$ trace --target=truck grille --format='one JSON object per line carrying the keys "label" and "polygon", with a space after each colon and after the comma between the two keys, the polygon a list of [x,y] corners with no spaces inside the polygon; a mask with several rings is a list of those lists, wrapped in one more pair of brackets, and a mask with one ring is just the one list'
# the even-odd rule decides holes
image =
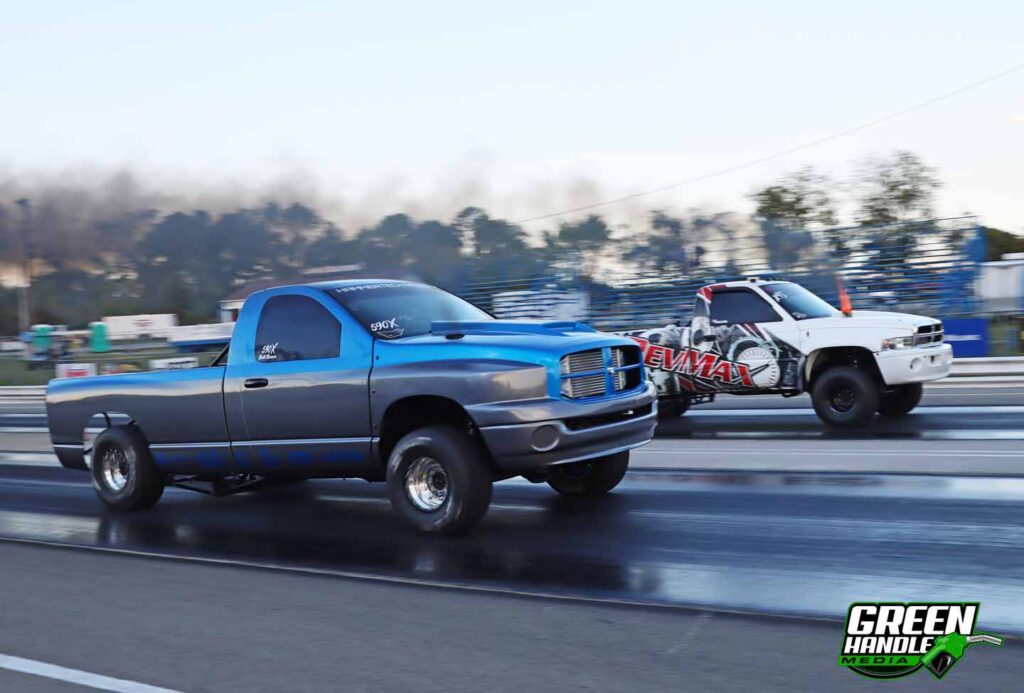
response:
{"label": "truck grille", "polygon": [[919,327],[915,335],[914,344],[916,346],[926,345],[930,344],[943,342],[944,338],[944,329],[941,321],[936,323]]}
{"label": "truck grille", "polygon": [[606,349],[594,349],[574,353],[564,356],[560,363],[560,371],[562,379],[561,394],[569,399],[584,399],[605,396],[609,394],[633,389],[641,383],[643,375],[640,360],[640,352],[637,347],[625,346]]}

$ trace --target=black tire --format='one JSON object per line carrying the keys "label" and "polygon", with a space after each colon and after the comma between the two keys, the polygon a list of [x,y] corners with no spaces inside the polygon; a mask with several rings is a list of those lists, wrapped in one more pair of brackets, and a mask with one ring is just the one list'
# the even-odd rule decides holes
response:
{"label": "black tire", "polygon": [[619,484],[627,471],[629,463],[629,451],[624,451],[603,457],[550,467],[547,483],[555,490],[563,495],[578,496],[596,496],[606,494]]}
{"label": "black tire", "polygon": [[660,399],[658,402],[658,420],[670,420],[679,418],[687,412],[691,405],[691,399],[689,395],[678,395],[670,398]]}
{"label": "black tire", "polygon": [[[438,425],[416,430],[399,440],[390,454],[386,474],[389,496],[395,510],[420,531],[452,535],[467,532],[486,514],[492,496],[492,474],[489,468],[486,449],[467,432],[453,427]],[[418,496],[415,486],[416,477],[421,477]]]}
{"label": "black tire", "polygon": [[165,486],[164,479],[156,467],[146,440],[138,428],[130,425],[109,427],[97,437],[93,446],[91,471],[94,489],[101,500],[110,507],[126,510],[140,510],[154,506],[161,497]]}
{"label": "black tire", "polygon": [[822,421],[831,426],[843,428],[863,428],[869,423],[878,409],[880,400],[880,386],[869,374],[858,368],[850,366],[837,366],[829,369],[817,377],[812,388],[812,403],[817,414]]}
{"label": "black tire", "polygon": [[878,412],[881,416],[892,417],[899,417],[906,416],[920,403],[923,392],[923,387],[921,383],[913,383],[896,386],[890,390],[882,392]]}

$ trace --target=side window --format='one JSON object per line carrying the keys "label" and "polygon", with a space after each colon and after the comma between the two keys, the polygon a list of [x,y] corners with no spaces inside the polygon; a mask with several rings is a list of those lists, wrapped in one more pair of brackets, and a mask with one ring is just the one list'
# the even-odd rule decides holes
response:
{"label": "side window", "polygon": [[781,321],[780,317],[765,300],[753,292],[745,290],[726,290],[713,292],[711,306],[711,319],[713,324],[759,323]]}
{"label": "side window", "polygon": [[263,306],[256,331],[255,356],[258,362],[276,362],[339,357],[341,324],[322,304],[306,296],[292,295],[283,295],[270,298]]}

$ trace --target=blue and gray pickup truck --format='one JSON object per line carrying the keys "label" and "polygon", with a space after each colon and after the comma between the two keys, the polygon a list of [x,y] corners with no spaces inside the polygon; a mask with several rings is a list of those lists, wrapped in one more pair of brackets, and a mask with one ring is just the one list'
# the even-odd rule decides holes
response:
{"label": "blue and gray pickup truck", "polygon": [[[565,495],[596,495],[608,492],[622,480],[629,462],[629,450],[651,441],[657,420],[655,388],[646,378],[638,346],[627,338],[604,334],[574,322],[503,322],[456,296],[424,284],[385,280],[361,280],[281,287],[252,294],[244,304],[228,347],[208,366],[189,370],[123,374],[51,381],[47,390],[47,415],[55,452],[64,467],[90,471],[99,499],[115,508],[140,509],[155,505],[168,485],[220,495],[280,482],[313,478],[355,478],[386,482],[394,509],[422,531],[449,533],[466,531],[488,511],[494,481],[517,476],[548,484]],[[85,430],[98,419],[107,426],[86,450]]]}

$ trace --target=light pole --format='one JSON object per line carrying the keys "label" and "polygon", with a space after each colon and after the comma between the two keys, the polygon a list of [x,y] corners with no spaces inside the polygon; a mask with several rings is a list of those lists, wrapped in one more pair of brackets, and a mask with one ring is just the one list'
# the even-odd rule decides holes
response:
{"label": "light pole", "polygon": [[19,325],[21,333],[27,332],[31,327],[30,290],[32,276],[32,258],[29,237],[31,222],[31,204],[27,198],[21,198],[15,202],[22,209],[21,245],[23,268],[23,283],[18,295]]}

